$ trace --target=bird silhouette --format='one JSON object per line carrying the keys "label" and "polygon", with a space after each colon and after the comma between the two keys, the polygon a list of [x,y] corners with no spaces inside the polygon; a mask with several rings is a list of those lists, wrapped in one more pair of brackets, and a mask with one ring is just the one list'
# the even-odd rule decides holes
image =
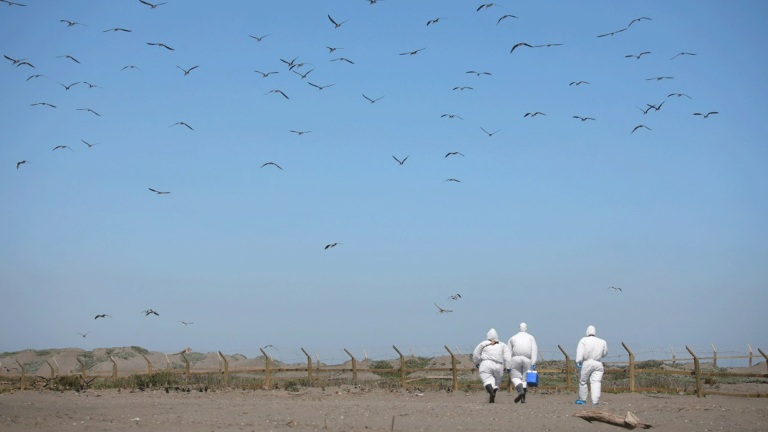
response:
{"label": "bird silhouette", "polygon": [[532,118],[538,115],[542,115],[546,116],[546,114],[541,112],[529,113],[531,112],[524,114],[524,118],[530,116]]}
{"label": "bird silhouette", "polygon": [[6,0],[0,0],[2,2],[3,2],[7,3],[9,7],[12,6],[23,6],[21,7],[27,6],[26,4],[22,4],[13,2]]}
{"label": "bird silhouette", "polygon": [[599,38],[607,36],[612,36],[618,33],[622,32],[626,30],[626,28],[623,28],[623,29],[608,33],[596,36]]}
{"label": "bird silhouette", "polygon": [[299,58],[297,57],[295,58],[289,62],[281,58],[280,60],[284,63],[288,65],[288,69],[291,70],[295,67],[295,61]]}
{"label": "bird silhouette", "polygon": [[341,25],[350,20],[348,18],[347,20],[340,22],[342,23],[338,23],[329,15],[327,15],[329,19],[335,26],[335,28],[337,28],[341,27]]}
{"label": "bird silhouette", "polygon": [[82,109],[76,109],[78,110],[87,111],[92,113],[98,116],[102,116],[93,110],[89,108],[84,108]]}
{"label": "bird silhouette", "polygon": [[680,93],[672,93],[668,95],[668,97],[675,96],[679,97],[684,96],[690,99],[692,99],[689,95]]}
{"label": "bird silhouette", "polygon": [[522,42],[514,45],[510,51],[511,54],[517,47],[523,46],[533,48],[533,46],[527,43],[523,42]]}
{"label": "bird silhouette", "polygon": [[56,58],[66,58],[70,59],[75,62],[79,64],[81,64],[80,61],[79,61],[73,57],[69,55],[63,55],[59,56],[56,56]]}
{"label": "bird silhouette", "polygon": [[36,105],[46,106],[54,108],[56,108],[56,106],[48,103],[44,103],[45,102],[41,103],[34,103],[29,106],[38,106]]}
{"label": "bird silhouette", "polygon": [[29,62],[23,61],[16,65],[17,68],[21,66],[28,66],[34,68],[36,67]]}
{"label": "bird silhouette", "polygon": [[616,291],[622,291],[622,288],[618,287],[611,286],[606,289],[610,289]]}
{"label": "bird silhouette", "polygon": [[583,81],[579,81],[577,82],[571,82],[569,85],[569,86],[574,85],[579,86],[577,85],[586,84],[590,84],[589,82]]}
{"label": "bird silhouette", "polygon": [[383,98],[385,96],[380,97],[376,99],[372,99],[363,94],[361,95],[366,99],[372,103],[370,104],[372,104],[379,100]]}
{"label": "bird silhouette", "polygon": [[157,46],[165,48],[168,50],[174,50],[174,49],[168,46],[163,43],[147,43],[147,45],[153,46]]}
{"label": "bird silhouette", "polygon": [[85,334],[81,333],[78,332],[77,334],[81,335],[84,339],[90,332],[90,331],[86,333]]}
{"label": "bird silhouette", "polygon": [[59,83],[60,85],[64,87],[67,92],[71,87],[72,87],[80,83],[78,82],[71,84],[68,86],[60,82]]}
{"label": "bird silhouette", "polygon": [[418,49],[414,51],[402,53],[398,54],[400,55],[412,55],[410,56],[417,54],[417,53],[426,49],[426,47],[424,48]]}
{"label": "bird silhouette", "polygon": [[142,70],[137,67],[132,65],[129,65],[122,68],[121,71],[127,69],[135,69],[140,71]]}
{"label": "bird silhouette", "polygon": [[282,91],[278,89],[276,89],[274,90],[268,91],[268,92],[264,94],[266,95],[270,93],[277,93],[281,94],[284,98],[289,99],[289,97]]}
{"label": "bird silhouette", "polygon": [[110,315],[106,314],[98,314],[100,315],[96,315],[94,319],[109,317],[111,317]]}
{"label": "bird silhouette", "polygon": [[398,158],[393,155],[391,156],[400,164],[398,165],[403,165],[409,157],[411,155],[406,156],[402,161],[398,159]]}
{"label": "bird silhouette", "polygon": [[466,156],[461,153],[457,151],[453,152],[450,152],[445,155],[445,159],[446,158],[453,155],[461,155],[462,157]]}
{"label": "bird silhouette", "polygon": [[194,66],[187,70],[184,69],[179,66],[175,66],[184,72],[184,76],[186,76],[193,70],[199,67],[200,66]]}
{"label": "bird silhouette", "polygon": [[444,180],[444,182],[460,182],[462,181],[453,178],[449,178],[449,179]]}
{"label": "bird silhouette", "polygon": [[293,72],[301,77],[301,79],[305,79],[308,74],[315,70],[316,69],[312,69],[307,72],[303,74],[300,73],[296,71],[291,71]]}
{"label": "bird silhouette", "polygon": [[60,22],[64,22],[68,24],[68,27],[72,27],[76,25],[78,25],[87,26],[83,24],[78,22],[74,22],[66,20],[60,20]]}
{"label": "bird silhouette", "polygon": [[491,137],[495,134],[501,130],[498,130],[494,132],[493,133],[489,132],[483,128],[481,127],[480,126],[481,130],[482,130],[487,134],[488,134],[489,137]]}
{"label": "bird silhouette", "polygon": [[290,130],[290,132],[298,134],[300,136],[304,134],[312,132],[313,131],[300,131]]}
{"label": "bird silhouette", "polygon": [[490,3],[488,4],[483,4],[478,7],[476,11],[480,11],[481,9],[485,8],[487,9],[493,6],[495,6],[502,7],[499,5],[494,3]]}
{"label": "bird silhouette", "polygon": [[90,148],[94,146],[94,145],[98,145],[98,143],[92,143],[94,144],[89,143],[84,140],[81,139],[82,142],[88,146],[88,148]]}
{"label": "bird silhouette", "polygon": [[681,52],[670,59],[670,60],[674,59],[679,56],[686,55],[690,55],[694,56],[697,55],[693,53]]}
{"label": "bird silhouette", "polygon": [[264,77],[262,78],[265,78],[272,74],[277,74],[280,72],[268,72],[266,73],[256,70],[253,71],[260,74]]}
{"label": "bird silhouette", "polygon": [[459,90],[462,91],[466,89],[473,90],[475,90],[471,87],[465,86],[461,87],[457,87],[459,86],[453,88],[454,92],[455,90]]}
{"label": "bird silhouette", "polygon": [[655,107],[649,104],[646,104],[649,106],[645,110],[639,107],[635,107],[638,109],[642,111],[644,115],[648,113],[651,109],[655,109]]}
{"label": "bird silhouette", "polygon": [[26,160],[23,160],[19,162],[18,161],[16,166],[17,170],[18,170],[21,165],[25,164],[30,163],[30,162]]}
{"label": "bird silhouette", "polygon": [[147,5],[151,7],[151,9],[155,9],[157,7],[161,5],[167,4],[169,2],[165,2],[156,4],[152,4],[147,2],[143,0],[139,0],[140,2],[141,3]]}
{"label": "bird silhouette", "polygon": [[70,149],[68,150],[75,152],[71,148],[65,145],[61,145],[54,147],[52,151],[54,151],[58,149]]}
{"label": "bird silhouette", "polygon": [[674,79],[674,77],[667,77],[659,76],[661,77],[656,77],[645,79],[648,81],[656,80],[659,81],[665,79]]}
{"label": "bird silhouette", "polygon": [[345,61],[351,64],[354,64],[354,62],[346,58],[342,57],[341,57],[339,58],[338,58],[330,60],[331,62],[336,61]]}
{"label": "bird silhouette", "polygon": [[266,162],[268,163],[264,163],[260,168],[262,168],[269,165],[272,165],[276,167],[281,170],[283,170],[279,165],[273,162]]}
{"label": "bird silhouette", "polygon": [[586,117],[574,116],[572,117],[575,118],[579,119],[583,122],[587,120],[592,120],[594,121],[595,119],[590,117]]}
{"label": "bird silhouette", "polygon": [[329,50],[329,54],[335,51],[341,49],[345,49],[342,47],[333,47],[327,46],[326,48],[330,49]]}
{"label": "bird silhouette", "polygon": [[502,16],[497,22],[497,26],[503,20],[507,18],[519,18],[516,16],[507,14],[507,15]]}
{"label": "bird silhouette", "polygon": [[11,61],[12,61],[12,65],[16,65],[21,62],[25,60],[26,60],[26,58],[20,59],[14,59],[6,55],[4,55],[5,58]]}
{"label": "bird silhouette", "polygon": [[178,321],[181,323],[186,326],[187,325],[194,324],[194,322],[190,322]]}
{"label": "bird silhouette", "polygon": [[145,314],[145,316],[149,316],[151,314],[155,314],[153,315],[159,316],[159,313],[151,309],[148,309],[148,310],[141,312]]}
{"label": "bird silhouette", "polygon": [[[170,192],[166,191],[159,191],[151,188],[147,188],[151,191],[157,194],[157,195],[166,194],[170,194]],[[151,312],[151,309],[150,310]]]}
{"label": "bird silhouette", "polygon": [[706,119],[709,115],[715,114],[719,114],[719,112],[708,112],[707,114],[697,113],[692,114],[695,115],[699,115]]}
{"label": "bird silhouette", "polygon": [[271,34],[267,34],[260,37],[258,37],[250,35],[249,36],[254,39],[258,41],[256,42],[261,42],[264,38],[270,35]]}
{"label": "bird silhouette", "polygon": [[468,73],[473,73],[477,75],[478,77],[482,74],[483,75],[492,75],[491,73],[487,72],[483,72],[469,71],[465,72]]}
{"label": "bird silhouette", "polygon": [[639,60],[641,56],[645,55],[646,54],[651,54],[651,52],[641,52],[640,54],[636,55],[625,55],[625,58],[629,58],[634,57]]}
{"label": "bird silhouette", "polygon": [[448,301],[455,300],[457,300],[461,298],[461,296],[460,294],[456,294],[456,295],[449,296]]}
{"label": "bird silhouette", "polygon": [[83,83],[87,84],[89,87],[89,89],[98,88],[103,88],[97,85],[92,84],[84,81]]}
{"label": "bird silhouette", "polygon": [[535,48],[542,47],[546,47],[559,46],[564,45],[561,43],[552,43],[548,44],[544,44],[532,46]]}
{"label": "bird silhouette", "polygon": [[131,30],[120,28],[114,28],[103,31],[104,32],[111,32],[109,31],[116,32],[120,31],[125,32],[132,32]]}
{"label": "bird silhouette", "polygon": [[333,244],[329,244],[324,247],[324,250],[328,250],[328,249],[336,247],[338,245],[344,244],[342,243],[331,243]]}
{"label": "bird silhouette", "polygon": [[34,78],[45,77],[47,78],[47,76],[38,74],[37,75],[33,75],[27,78],[26,81],[30,81],[29,80]]}
{"label": "bird silhouette", "polygon": [[434,303],[437,308],[438,308],[438,312],[436,313],[440,314],[454,312],[451,310],[447,310],[442,308],[435,303]]}
{"label": "bird silhouette", "polygon": [[651,18],[643,17],[639,17],[641,18],[634,19],[630,22],[626,28],[628,29],[633,23],[642,21],[643,20],[651,20]]}
{"label": "bird silhouette", "polygon": [[308,82],[308,84],[319,89],[319,90],[323,90],[325,88],[330,87],[336,85],[334,84],[333,84],[322,86],[314,84],[310,82]]}
{"label": "bird silhouette", "polygon": [[440,118],[448,117],[449,119],[456,118],[463,120],[464,120],[463,118],[457,115],[449,114],[444,114],[440,116],[442,117]]}
{"label": "bird silhouette", "polygon": [[178,122],[168,126],[171,127],[178,125],[181,125],[186,127],[191,130],[195,130],[193,128],[186,123],[184,122]]}
{"label": "bird silhouette", "polygon": [[428,21],[426,25],[427,26],[438,23],[440,19],[448,19],[445,17],[438,17],[438,18],[431,20]]}
{"label": "bird silhouette", "polygon": [[646,129],[651,130],[650,128],[644,125],[639,125],[637,126],[633,129],[631,133],[634,133],[637,129],[641,128],[645,128]]}

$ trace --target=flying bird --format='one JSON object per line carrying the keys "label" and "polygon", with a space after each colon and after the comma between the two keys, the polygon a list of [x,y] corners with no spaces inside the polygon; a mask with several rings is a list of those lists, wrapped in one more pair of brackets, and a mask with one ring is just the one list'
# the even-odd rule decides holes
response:
{"label": "flying bird", "polygon": [[120,28],[114,28],[103,31],[104,32],[108,32],[112,31],[115,32],[119,31],[126,32],[131,32],[131,30]]}
{"label": "flying bird", "polygon": [[336,50],[341,49],[345,49],[341,47],[331,47],[327,46],[326,48],[330,49],[329,50],[329,54],[335,51]]}
{"label": "flying bird", "polygon": [[187,325],[194,324],[193,322],[189,322],[179,321],[181,323],[186,326]]}
{"label": "flying bird", "polygon": [[289,62],[283,59],[279,59],[283,62],[288,65],[290,71],[291,70],[295,67],[295,61],[299,58],[297,57],[295,58]]}
{"label": "flying bird", "polygon": [[523,42],[519,43],[518,43],[513,46],[510,52],[511,53],[517,48],[521,46],[524,46],[533,48],[533,46],[527,43]]}
{"label": "flying bird", "polygon": [[398,165],[403,165],[406,161],[410,155],[406,156],[402,161],[398,159],[398,158],[393,155],[391,156],[400,164]]}
{"label": "flying bird", "polygon": [[533,46],[534,48],[543,47],[560,46],[564,44],[560,43],[551,43],[549,44],[545,44],[537,45]]}
{"label": "flying bird", "polygon": [[642,108],[638,107],[635,107],[638,109],[642,111],[644,115],[648,113],[651,109],[655,109],[655,106],[648,104],[647,104],[648,106],[649,107],[644,110]]}
{"label": "flying bird", "polygon": [[46,77],[47,79],[47,76],[38,74],[37,75],[33,75],[29,77],[28,77],[26,81],[29,81],[31,79],[41,77]]}
{"label": "flying bird", "polygon": [[84,333],[86,334],[80,333],[78,332],[77,334],[81,335],[84,339],[87,335],[88,334],[91,332]]}
{"label": "flying bird", "polygon": [[273,90],[269,91],[268,92],[264,94],[266,95],[270,93],[278,93],[285,97],[283,98],[289,99],[289,98],[285,93],[278,89]]}
{"label": "flying bird", "polygon": [[487,72],[483,72],[469,71],[465,72],[468,73],[473,73],[477,75],[479,77],[481,74],[486,75],[492,75],[491,73]]}
{"label": "flying bird", "polygon": [[94,145],[98,145],[98,143],[89,143],[81,139],[82,142],[88,146],[88,148],[90,148],[94,146]]}
{"label": "flying bird", "polygon": [[611,289],[615,291],[622,291],[622,288],[618,287],[611,286],[606,289]]}
{"label": "flying bird", "polygon": [[446,158],[453,155],[461,155],[462,157],[466,156],[461,153],[457,151],[453,152],[450,152],[445,155],[445,159]]}
{"label": "flying bird", "polygon": [[87,26],[83,24],[78,22],[74,22],[66,20],[60,20],[60,22],[64,22],[68,24],[68,27],[71,27],[75,25],[80,25]]}
{"label": "flying bird", "polygon": [[486,8],[487,9],[491,7],[491,6],[495,6],[502,7],[499,5],[494,3],[491,3],[487,4],[483,4],[478,7],[476,11],[480,11],[482,8]]}
{"label": "flying bird", "polygon": [[78,82],[74,83],[69,85],[69,86],[62,84],[64,83],[59,82],[60,85],[64,87],[67,92],[71,87],[80,83]]}
{"label": "flying bird", "polygon": [[607,36],[612,36],[618,33],[622,32],[626,30],[626,28],[612,32],[596,36],[599,38]]}
{"label": "flying bird", "polygon": [[68,150],[75,152],[71,148],[65,145],[61,145],[54,147],[52,151],[59,149],[70,149]]}
{"label": "flying bird", "polygon": [[79,64],[80,64],[80,61],[79,61],[73,57],[69,55],[62,55],[60,56],[56,56],[56,58],[66,58],[70,59]]}
{"label": "flying bird", "polygon": [[304,134],[312,132],[313,131],[300,131],[290,130],[290,132],[298,134],[300,136]]}
{"label": "flying bird", "polygon": [[301,77],[301,79],[305,79],[307,75],[316,69],[313,69],[303,74],[300,73],[296,71],[292,71]]}
{"label": "flying bird", "polygon": [[260,37],[258,37],[250,35],[249,36],[256,40],[258,41],[256,42],[261,42],[262,39],[270,35],[271,34],[267,34]]}
{"label": "flying bird", "polygon": [[491,137],[495,134],[501,130],[494,131],[496,132],[491,133],[484,129],[485,128],[480,127],[482,131],[483,130],[486,134],[488,134],[489,137]]}
{"label": "flying bird", "polygon": [[398,54],[400,55],[414,55],[423,50],[427,48],[426,47],[424,48],[418,49],[414,51],[402,53]]}
{"label": "flying bird", "polygon": [[463,120],[464,120],[463,118],[457,115],[448,114],[445,114],[441,115],[441,118],[446,117],[450,118],[448,119],[457,118]]}
{"label": "flying bird", "polygon": [[280,169],[281,170],[283,170],[279,165],[273,162],[266,162],[268,163],[264,163],[260,168],[262,168],[269,165],[272,165]]}
{"label": "flying bird", "polygon": [[147,43],[147,45],[155,46],[159,46],[167,49],[168,50],[174,50],[174,49],[162,43]]}
{"label": "flying bird", "polygon": [[5,58],[11,61],[12,61],[12,65],[16,65],[21,62],[25,60],[26,60],[26,58],[20,59],[17,60],[10,57],[6,55],[4,55]]}
{"label": "flying bird", "polygon": [[85,108],[83,109],[78,109],[76,110],[81,110],[90,112],[98,116],[102,116],[101,115],[89,108]]}
{"label": "flying bird", "polygon": [[30,67],[35,68],[35,66],[28,62],[24,61],[22,61],[16,65],[17,68],[23,65],[29,66]]}
{"label": "flying bird", "polygon": [[541,112],[529,113],[531,112],[524,114],[524,118],[530,116],[532,118],[538,115],[542,115],[546,116],[546,114]]}
{"label": "flying bird", "polygon": [[455,90],[459,90],[462,91],[466,89],[473,90],[475,90],[471,87],[465,86],[461,87],[457,87],[459,86],[453,88],[454,92]]}
{"label": "flying bird", "polygon": [[7,3],[9,7],[12,6],[27,6],[26,4],[22,4],[13,2],[6,0],[0,0],[1,1]]}
{"label": "flying bird", "polygon": [[336,85],[334,84],[333,84],[322,86],[317,85],[310,82],[308,82],[308,84],[319,89],[319,90],[323,90],[325,88],[330,87]]}
{"label": "flying bird", "polygon": [[497,22],[497,26],[503,20],[507,18],[518,18],[517,16],[511,15],[507,14],[509,15],[505,15],[500,18],[499,19]]}
{"label": "flying bird", "polygon": [[96,88],[103,88],[101,87],[87,82],[83,82],[89,86],[89,89]]}
{"label": "flying bird", "polygon": [[109,317],[111,317],[110,315],[106,314],[98,314],[100,315],[96,315],[94,319]]}
{"label": "flying bird", "polygon": [[680,93],[673,93],[669,95],[668,96],[668,97],[675,96],[679,97],[684,96],[689,97],[687,98],[692,99],[689,95]]}
{"label": "flying bird", "polygon": [[695,115],[699,115],[706,119],[709,115],[715,114],[719,114],[719,112],[708,112],[707,114],[697,113],[692,114]]}
{"label": "flying bird", "polygon": [[48,103],[34,103],[29,106],[34,106],[39,105],[53,107],[51,108],[55,108],[57,107],[53,105]]}
{"label": "flying bird", "polygon": [[590,117],[586,117],[574,116],[572,117],[575,118],[579,119],[583,122],[587,120],[592,120],[594,121],[595,119]]}
{"label": "flying bird", "polygon": [[[151,188],[147,188],[151,191],[157,194],[158,195],[164,194],[168,194],[171,192],[165,191],[159,191]],[[150,308],[150,312],[155,313],[151,310]]]}
{"label": "flying bird", "polygon": [[456,295],[449,296],[448,301],[455,300],[457,300],[462,297],[461,296],[460,294],[456,294]]}
{"label": "flying bird", "polygon": [[336,61],[345,61],[351,64],[355,64],[352,61],[346,58],[342,57],[341,57],[339,58],[338,58],[330,60],[331,62]]}
{"label": "flying bird", "polygon": [[435,305],[438,309],[438,310],[437,314],[448,313],[452,312],[452,310],[447,310],[442,308],[435,303]]}
{"label": "flying bird", "polygon": [[374,103],[379,100],[383,98],[385,96],[380,97],[376,99],[372,99],[363,94],[362,95],[362,96],[373,104]]}
{"label": "flying bird", "polygon": [[140,71],[142,70],[137,67],[132,65],[129,65],[122,68],[121,71],[127,69],[135,69]]}
{"label": "flying bird", "polygon": [[28,163],[30,163],[30,162],[26,160],[22,160],[24,161],[17,162],[17,166],[16,167],[18,171],[20,165]]}
{"label": "flying bird", "polygon": [[644,125],[639,125],[637,126],[633,129],[631,133],[634,133],[637,129],[641,128],[645,128],[646,129],[651,130],[651,129]]}
{"label": "flying bird", "polygon": [[340,23],[338,23],[331,18],[330,15],[327,15],[329,19],[335,26],[335,28],[337,28],[341,27],[341,25],[350,20],[348,19]]}
{"label": "flying bird", "polygon": [[674,59],[679,56],[684,55],[691,55],[695,56],[697,54],[692,53],[682,52],[669,59],[671,60]]}
{"label": "flying bird", "polygon": [[310,65],[313,63],[303,62],[302,63],[296,64],[295,67],[296,69],[300,69],[302,67],[306,65]]}
{"label": "flying bird", "polygon": [[180,125],[185,126],[191,130],[195,130],[193,128],[186,123],[184,122],[178,122],[168,126],[171,127],[172,127],[176,125]]}
{"label": "flying bird", "polygon": [[639,60],[641,56],[646,54],[650,54],[652,52],[643,52],[638,55],[625,55],[625,58],[629,58],[634,57]]}
{"label": "flying bird", "polygon": [[184,76],[186,76],[193,70],[199,67],[199,64],[198,66],[194,66],[191,68],[187,70],[184,69],[179,66],[176,67],[180,69],[184,72]]}
{"label": "flying bird", "polygon": [[659,76],[661,77],[656,77],[645,79],[648,81],[655,80],[659,81],[663,79],[674,79],[674,77],[663,77]]}
{"label": "flying bird", "polygon": [[159,313],[151,309],[148,309],[148,310],[141,312],[144,313],[146,317],[147,316],[151,314],[153,314],[157,316],[159,316]]}
{"label": "flying bird", "polygon": [[639,17],[641,18],[634,19],[630,22],[626,28],[628,28],[635,22],[639,22],[643,20],[651,20],[650,18],[644,17]]}
{"label": "flying bird", "polygon": [[571,82],[569,85],[569,86],[574,85],[579,86],[577,85],[586,84],[590,84],[589,82],[583,81],[579,81],[577,82]]}
{"label": "flying bird", "polygon": [[439,22],[440,19],[448,19],[445,17],[440,17],[435,19],[427,21],[426,27],[427,26],[431,25],[429,24],[434,24]]}
{"label": "flying bird", "polygon": [[264,77],[262,78],[265,78],[272,74],[277,74],[280,72],[268,72],[266,73],[256,70],[253,71],[260,74]]}
{"label": "flying bird", "polygon": [[449,178],[449,179],[444,180],[444,182],[449,182],[447,181],[454,182],[460,182],[462,181],[453,178]]}
{"label": "flying bird", "polygon": [[336,246],[344,243],[331,243],[333,244],[329,244],[324,247],[324,250],[328,250],[327,249],[336,247]]}
{"label": "flying bird", "polygon": [[165,2],[156,4],[152,4],[147,2],[143,0],[139,0],[140,2],[141,3],[147,5],[151,7],[151,9],[155,9],[158,6],[163,5],[168,3],[169,2]]}

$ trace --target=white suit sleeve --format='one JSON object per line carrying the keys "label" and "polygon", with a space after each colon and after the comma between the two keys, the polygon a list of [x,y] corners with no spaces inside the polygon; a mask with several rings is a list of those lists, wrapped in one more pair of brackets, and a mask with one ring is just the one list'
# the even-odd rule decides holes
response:
{"label": "white suit sleeve", "polygon": [[511,369],[512,361],[511,349],[508,348],[510,347],[504,346],[503,353],[503,355],[505,363],[505,369]]}
{"label": "white suit sleeve", "polygon": [[532,344],[531,361],[533,365],[537,362],[538,352],[537,344],[536,343],[535,338],[532,337]]}
{"label": "white suit sleeve", "polygon": [[480,363],[482,351],[485,346],[487,345],[487,341],[483,341],[476,347],[473,353],[473,361],[476,366]]}
{"label": "white suit sleeve", "polygon": [[607,343],[603,342],[603,348],[602,357],[606,357],[608,352],[607,349]]}
{"label": "white suit sleeve", "polygon": [[579,343],[577,347],[577,352],[576,357],[575,359],[576,363],[582,363],[584,354],[584,339],[582,338]]}

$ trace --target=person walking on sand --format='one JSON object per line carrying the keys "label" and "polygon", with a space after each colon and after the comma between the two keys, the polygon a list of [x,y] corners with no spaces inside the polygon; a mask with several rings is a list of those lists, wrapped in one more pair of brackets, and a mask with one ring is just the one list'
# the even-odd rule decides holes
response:
{"label": "person walking on sand", "polygon": [[520,332],[511,337],[508,342],[509,349],[512,357],[511,362],[511,369],[510,376],[517,395],[514,400],[515,403],[519,402],[526,403],[527,381],[523,376],[527,371],[534,370],[537,359],[538,351],[536,342],[534,337],[527,333],[527,323],[521,323],[519,327]]}
{"label": "person walking on sand", "polygon": [[588,394],[587,379],[591,385],[591,399],[593,405],[598,405],[601,394],[601,382],[604,372],[604,368],[601,359],[607,355],[607,345],[605,341],[595,336],[596,332],[595,327],[590,325],[587,329],[585,337],[581,339],[577,347],[576,362],[578,368],[580,372],[579,377],[579,398],[575,403],[581,405],[586,404],[586,399]]}
{"label": "person walking on sand", "polygon": [[487,334],[487,339],[480,343],[475,349],[473,353],[473,361],[475,365],[479,370],[480,379],[482,380],[484,387],[489,394],[489,403],[495,403],[495,396],[501,382],[505,366],[509,373],[512,359],[508,346],[500,342],[496,330],[492,328]]}

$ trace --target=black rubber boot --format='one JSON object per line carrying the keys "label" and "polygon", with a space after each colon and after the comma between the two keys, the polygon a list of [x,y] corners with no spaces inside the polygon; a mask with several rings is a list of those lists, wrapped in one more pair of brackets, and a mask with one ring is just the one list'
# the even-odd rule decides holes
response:
{"label": "black rubber boot", "polygon": [[486,390],[489,394],[489,403],[495,403],[495,390],[491,384],[487,384],[485,387]]}
{"label": "black rubber boot", "polygon": [[518,384],[515,388],[518,394],[517,395],[514,400],[515,403],[517,403],[521,401],[524,397],[525,394],[524,391],[522,384]]}
{"label": "black rubber boot", "polygon": [[522,404],[526,403],[527,388],[524,388],[523,391],[523,396],[521,402]]}

